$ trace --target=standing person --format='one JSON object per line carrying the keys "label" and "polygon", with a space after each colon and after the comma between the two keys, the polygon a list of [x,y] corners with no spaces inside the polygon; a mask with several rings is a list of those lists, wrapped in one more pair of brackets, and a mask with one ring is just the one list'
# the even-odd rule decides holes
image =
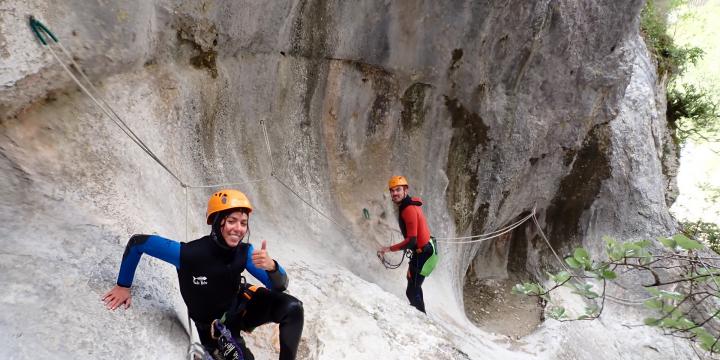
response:
{"label": "standing person", "polygon": [[[213,321],[221,319],[238,342],[245,360],[254,359],[253,355],[245,346],[239,331],[250,331],[260,325],[271,322],[280,323],[280,359],[295,359],[303,327],[304,317],[302,304],[298,299],[283,292],[287,288],[288,280],[285,270],[269,256],[265,239],[259,250],[243,240],[249,232],[249,217],[253,209],[247,197],[240,191],[227,189],[216,192],[209,198],[206,215],[207,224],[211,226],[211,234],[187,243],[182,243],[154,235],[135,235],[130,238],[124,252],[116,285],[102,297],[107,308],[113,310],[121,306],[129,308],[131,304],[131,286],[136,268],[143,253],[160,259],[174,265],[177,269],[180,291],[191,317],[195,321],[201,342],[208,352],[217,358],[222,359],[212,335]],[[242,274],[245,269],[266,286],[260,287],[247,284]]]}
{"label": "standing person", "polygon": [[[406,295],[411,305],[425,314],[425,307],[421,285],[426,277],[431,272],[438,258],[434,257],[435,249],[431,241],[430,231],[421,207],[423,203],[419,197],[409,197],[407,179],[403,176],[394,176],[389,179],[388,185],[392,201],[399,206],[399,224],[404,240],[401,242],[388,247],[381,247],[379,251],[380,256],[389,251],[395,252],[401,250],[411,252],[410,262],[408,267]],[[427,261],[433,256],[433,261]]]}

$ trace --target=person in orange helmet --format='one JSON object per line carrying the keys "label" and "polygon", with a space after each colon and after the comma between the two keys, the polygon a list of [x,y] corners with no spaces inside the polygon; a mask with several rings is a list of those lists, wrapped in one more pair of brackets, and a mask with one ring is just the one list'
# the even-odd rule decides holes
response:
{"label": "person in orange helmet", "polygon": [[[174,265],[177,270],[181,295],[188,308],[190,317],[195,321],[202,344],[214,359],[235,358],[249,360],[254,358],[240,336],[239,331],[250,331],[256,327],[269,322],[280,323],[280,359],[295,359],[304,323],[303,305],[298,299],[284,292],[288,284],[287,272],[269,255],[265,239],[257,250],[249,242],[242,242],[249,233],[249,217],[253,208],[245,194],[237,190],[225,189],[214,193],[207,202],[206,223],[211,226],[211,234],[186,244],[154,235],[133,235],[125,248],[116,285],[102,297],[107,308],[113,310],[122,306],[129,308],[131,304],[131,288],[135,271],[143,253],[160,259]],[[266,286],[260,287],[248,284],[242,274],[246,270]]]}
{"label": "person in orange helmet", "polygon": [[401,250],[411,252],[410,262],[408,267],[406,295],[411,305],[425,314],[425,306],[421,287],[425,277],[421,273],[426,263],[436,251],[431,242],[430,230],[422,210],[422,200],[418,197],[410,197],[408,190],[409,185],[405,176],[392,176],[388,182],[388,186],[392,201],[399,207],[399,224],[404,240],[391,246],[379,248],[379,256],[389,251],[395,252]]}

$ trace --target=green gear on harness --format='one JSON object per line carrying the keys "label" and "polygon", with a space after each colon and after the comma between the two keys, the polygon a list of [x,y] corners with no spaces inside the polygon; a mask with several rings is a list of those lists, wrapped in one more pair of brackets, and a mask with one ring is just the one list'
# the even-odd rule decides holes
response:
{"label": "green gear on harness", "polygon": [[363,208],[363,215],[365,219],[370,219],[370,214],[368,209],[367,208]]}
{"label": "green gear on harness", "polygon": [[419,274],[426,277],[430,275],[436,266],[439,260],[439,256],[437,252],[436,243],[435,238],[431,238],[430,244],[432,245],[432,249],[433,253],[428,259],[423,266]]}

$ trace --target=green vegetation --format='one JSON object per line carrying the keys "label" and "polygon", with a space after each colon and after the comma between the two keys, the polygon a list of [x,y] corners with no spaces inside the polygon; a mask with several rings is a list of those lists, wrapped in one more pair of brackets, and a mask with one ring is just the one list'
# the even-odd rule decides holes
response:
{"label": "green vegetation", "polygon": [[720,254],[720,226],[711,222],[697,221],[691,222],[682,222],[681,225],[683,229],[683,233],[687,235],[695,238],[703,242],[716,253]]}
{"label": "green vegetation", "polygon": [[682,144],[691,138],[697,142],[707,141],[710,142],[720,141],[720,109],[717,103],[712,99],[712,95],[705,90],[698,89],[693,85],[689,84],[680,86],[674,83],[668,87],[667,94],[667,120],[670,126],[675,132],[675,138],[678,143]]}
{"label": "green vegetation", "polygon": [[[641,30],[649,49],[658,61],[658,72],[660,76],[668,76],[671,80],[676,76],[682,74],[690,64],[696,64],[703,54],[703,50],[697,47],[690,47],[678,46],[673,39],[668,33],[668,27],[666,19],[666,13],[662,13],[657,10],[653,0],[648,0],[641,13]],[[675,9],[685,3],[685,1],[672,1],[669,10]]]}
{"label": "green vegetation", "polygon": [[[668,31],[667,13],[677,11],[681,7],[686,5],[687,1],[679,0],[671,0],[666,11],[658,11],[655,0],[648,0],[641,14],[641,30],[649,49],[657,60],[658,66],[658,74],[667,79],[667,117],[670,127],[674,132],[675,141],[679,144],[683,144],[690,138],[696,141],[720,141],[720,112],[716,100],[710,91],[699,85],[694,85],[683,82],[679,79],[690,67],[697,64],[704,54],[703,50],[698,47],[678,45]],[[687,18],[691,17],[693,13],[683,13],[682,17]]]}
{"label": "green vegetation", "polygon": [[[607,283],[628,276],[645,279],[648,283],[635,285],[645,289],[650,296],[641,303],[655,314],[644,320],[644,325],[661,328],[666,335],[689,339],[711,354],[720,352],[720,334],[718,330],[720,307],[720,257],[709,257],[702,251],[705,247],[701,242],[680,234],[672,237],[659,239],[664,248],[658,249],[649,240],[621,243],[611,238],[605,238],[607,260],[598,262],[592,260],[588,252],[582,248],[575,249],[572,255],[565,257],[565,270],[557,273],[548,273],[551,287],[535,282],[518,283],[513,289],[514,293],[540,297],[547,305],[547,316],[560,321],[594,320],[600,317],[607,299],[623,302],[630,301],[612,297],[606,294]],[[562,287],[571,288],[572,292],[583,299],[586,306],[582,314],[573,314],[551,297],[552,293]],[[623,286],[628,287],[626,281]]]}

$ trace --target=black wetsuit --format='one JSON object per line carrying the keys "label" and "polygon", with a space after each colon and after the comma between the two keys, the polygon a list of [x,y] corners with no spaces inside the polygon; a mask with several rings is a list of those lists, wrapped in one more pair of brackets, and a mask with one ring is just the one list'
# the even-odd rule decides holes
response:
{"label": "black wetsuit", "polygon": [[[280,359],[295,359],[302,331],[304,319],[302,303],[297,299],[283,292],[287,286],[288,280],[284,269],[276,261],[276,271],[270,272],[258,268],[250,261],[253,250],[252,245],[243,243],[234,248],[229,248],[214,236],[207,236],[188,243],[181,243],[153,235],[135,235],[129,241],[124,254],[117,285],[128,287],[132,284],[135,269],[143,253],[159,258],[176,266],[178,273],[181,294],[188,308],[190,316],[196,323],[201,341],[211,352],[216,346],[210,336],[210,325],[213,320],[221,318],[230,308],[236,298],[245,303],[244,311],[231,318],[227,319],[225,323],[235,337],[240,339],[239,330],[249,331],[260,325],[271,322],[280,323]],[[248,292],[238,291],[240,285],[244,290],[245,286],[241,275],[245,269],[268,288],[252,287],[253,291]],[[253,359],[252,354],[244,348],[245,359]],[[252,296],[245,302],[244,292]]]}

